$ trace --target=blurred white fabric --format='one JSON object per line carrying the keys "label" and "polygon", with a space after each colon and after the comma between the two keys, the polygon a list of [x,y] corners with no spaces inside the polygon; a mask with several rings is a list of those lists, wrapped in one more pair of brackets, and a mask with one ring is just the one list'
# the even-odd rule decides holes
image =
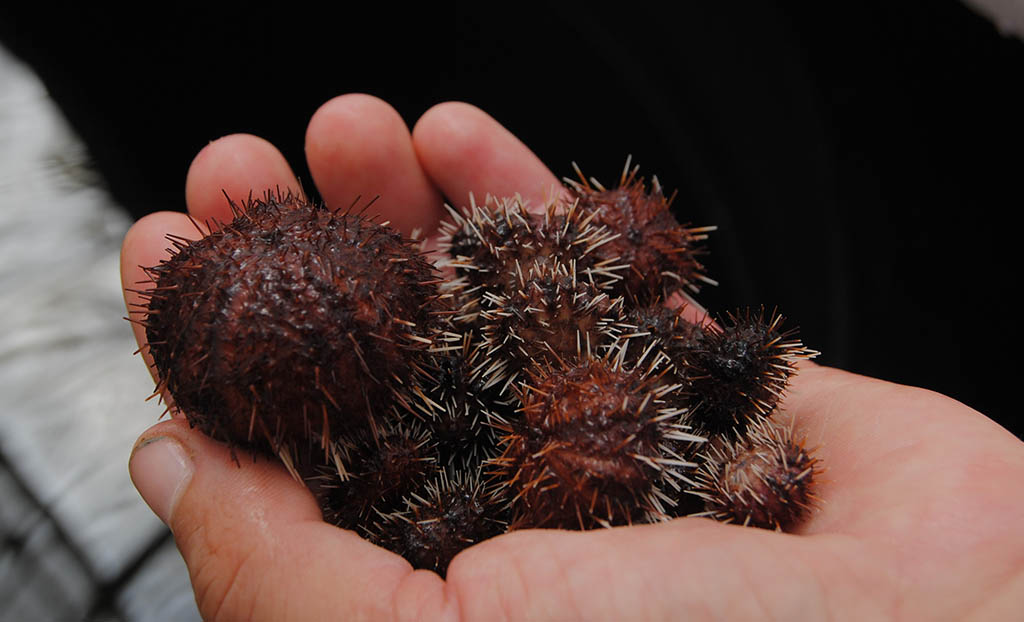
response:
{"label": "blurred white fabric", "polygon": [[1024,0],[964,0],[966,4],[992,21],[1004,36],[1015,36],[1024,40]]}
{"label": "blurred white fabric", "polygon": [[198,619],[185,568],[165,529],[137,494],[128,477],[127,462],[134,439],[161,415],[162,406],[144,400],[154,386],[138,356],[124,310],[119,281],[119,246],[131,220],[113,202],[89,167],[88,156],[33,72],[0,47],[0,319],[0,496],[0,536],[0,618],[7,620],[66,620],[99,616],[104,619],[163,620]]}

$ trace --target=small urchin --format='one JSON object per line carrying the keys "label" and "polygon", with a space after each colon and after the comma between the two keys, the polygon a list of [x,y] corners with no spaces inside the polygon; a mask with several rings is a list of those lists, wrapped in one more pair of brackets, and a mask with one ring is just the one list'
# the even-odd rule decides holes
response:
{"label": "small urchin", "polygon": [[407,499],[404,510],[388,513],[380,513],[377,522],[364,528],[371,540],[381,546],[401,555],[416,568],[433,570],[443,577],[451,561],[458,553],[475,544],[503,533],[507,528],[499,492],[485,484],[479,472],[462,467],[450,466],[439,473],[437,477],[427,484],[421,494],[414,494]]}
{"label": "small urchin", "polygon": [[784,425],[769,418],[753,424],[743,438],[714,445],[707,450],[704,461],[696,476],[698,486],[691,492],[704,499],[706,511],[700,514],[724,522],[777,530],[789,530],[808,514],[817,501],[813,486],[823,470],[819,460],[805,446],[805,441],[796,439],[792,425]]}
{"label": "small urchin", "polygon": [[742,437],[748,426],[764,419],[780,404],[790,380],[797,372],[797,362],[814,358],[819,353],[804,346],[797,336],[797,328],[784,328],[785,318],[776,311],[769,313],[761,309],[731,313],[721,322],[708,324],[674,354],[673,363],[691,398],[691,422],[699,429],[708,433]]}
{"label": "small urchin", "polygon": [[669,299],[670,295],[681,290],[696,293],[702,284],[718,284],[707,276],[700,258],[706,251],[701,244],[716,227],[695,227],[680,224],[670,210],[674,197],[666,198],[656,176],[649,191],[637,167],[631,167],[631,159],[627,158],[617,187],[609,189],[593,178],[587,179],[576,166],[579,181],[565,178],[570,195],[592,224],[611,234],[593,254],[596,261],[610,260],[628,267],[622,274],[623,278],[615,283],[617,293],[645,302]]}

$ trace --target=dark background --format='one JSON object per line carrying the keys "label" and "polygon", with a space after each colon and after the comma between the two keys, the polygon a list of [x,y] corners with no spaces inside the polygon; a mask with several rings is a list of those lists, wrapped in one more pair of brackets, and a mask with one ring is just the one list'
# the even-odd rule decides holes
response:
{"label": "dark background", "polygon": [[747,1],[687,4],[668,10],[642,0],[599,9],[582,2],[518,2],[503,9],[458,2],[417,9],[343,4],[327,12],[295,2],[270,10],[213,8],[115,14],[92,7],[57,11],[20,4],[0,7],[0,41],[35,68],[87,145],[116,198],[136,216],[160,209],[183,210],[183,179],[192,157],[207,141],[236,131],[263,135],[281,148],[308,187],[312,185],[301,154],[306,121],[321,103],[342,92],[367,91],[391,102],[411,126],[430,105],[455,98],[481,106],[518,135],[559,175],[571,174],[571,161],[608,184],[616,179],[626,156],[680,194],[674,204],[682,221],[720,226],[710,242],[709,272],[722,283],[699,297],[714,313],[749,305],[777,306],[801,326],[804,343],[823,352],[820,362],[949,394],[1022,434],[1024,427],[1011,392],[1016,389],[1017,320],[1007,292],[1018,286],[1016,217],[1020,200],[1024,43],[1000,36],[991,24],[954,0],[843,3],[843,7],[807,7],[804,3]]}

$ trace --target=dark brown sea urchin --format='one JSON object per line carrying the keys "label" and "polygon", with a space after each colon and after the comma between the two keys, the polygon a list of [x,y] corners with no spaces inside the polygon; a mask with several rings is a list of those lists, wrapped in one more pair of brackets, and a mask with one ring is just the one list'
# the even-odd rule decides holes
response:
{"label": "dark brown sea urchin", "polygon": [[668,516],[663,503],[671,502],[664,489],[672,486],[678,490],[688,468],[694,467],[673,449],[678,442],[697,443],[705,440],[692,434],[682,420],[685,413],[677,386],[659,385],[641,371],[623,368],[619,359],[600,358],[583,361],[575,365],[548,365],[532,371],[532,380],[522,389],[523,420],[504,425],[503,454],[493,462],[498,480],[509,486],[518,526],[534,527],[587,528],[663,520]]}
{"label": "dark brown sea urchin", "polygon": [[215,438],[239,445],[265,447],[277,452],[284,444],[329,444],[332,430],[373,423],[395,387],[410,382],[439,325],[435,270],[397,232],[355,213],[328,210],[293,194],[270,194],[235,208],[235,220],[194,241],[172,239],[173,256],[147,271],[153,281],[145,322],[148,344],[158,373],[159,385],[193,424]]}
{"label": "dark brown sea urchin", "polygon": [[792,427],[766,419],[752,426],[741,440],[713,445],[707,452],[701,468],[697,475],[698,486],[692,491],[705,500],[706,510],[704,514],[720,521],[764,528],[782,530],[790,528],[806,515],[816,500],[813,490],[814,484],[822,469],[818,460],[804,446],[804,442],[794,440]]}

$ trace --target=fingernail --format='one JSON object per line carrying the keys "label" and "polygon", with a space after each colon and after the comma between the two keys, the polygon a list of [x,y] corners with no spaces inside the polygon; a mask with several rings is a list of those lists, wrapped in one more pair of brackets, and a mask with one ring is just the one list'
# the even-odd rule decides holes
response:
{"label": "fingernail", "polygon": [[185,449],[178,441],[166,436],[159,436],[140,441],[135,448],[130,459],[129,468],[131,479],[143,498],[157,516],[167,524],[180,496],[187,486],[192,477],[194,466]]}

